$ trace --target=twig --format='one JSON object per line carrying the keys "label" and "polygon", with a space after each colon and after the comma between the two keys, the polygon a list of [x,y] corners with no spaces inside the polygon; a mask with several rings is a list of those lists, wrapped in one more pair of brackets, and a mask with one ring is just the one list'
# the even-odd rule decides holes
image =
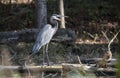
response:
{"label": "twig", "polygon": [[108,42],[110,41],[108,37],[106,36],[106,32],[101,31],[104,36]]}
{"label": "twig", "polygon": [[100,71],[103,75],[108,76],[110,76],[102,71]]}
{"label": "twig", "polygon": [[29,59],[30,59],[30,57],[34,54],[32,54],[26,58],[24,65],[26,68],[28,72],[28,75],[31,76],[30,68],[29,70],[27,67],[26,61]]}
{"label": "twig", "polygon": [[28,72],[28,75],[31,76],[31,74],[30,69],[26,68]]}
{"label": "twig", "polygon": [[44,78],[44,72],[42,72],[42,78]]}
{"label": "twig", "polygon": [[9,59],[7,60],[10,61],[15,57],[17,53],[11,48],[8,48],[15,54]]}
{"label": "twig", "polygon": [[77,55],[78,60],[81,65],[82,63],[79,56]]}
{"label": "twig", "polygon": [[109,43],[108,46],[108,51],[110,51],[110,46],[111,44],[117,36],[119,34],[120,30],[119,30]]}
{"label": "twig", "polygon": [[85,31],[82,31],[85,33],[91,37],[91,38],[95,39],[95,37],[91,34]]}
{"label": "twig", "polygon": [[[114,35],[116,35],[114,33],[110,31],[111,34]],[[117,42],[118,40],[118,38],[116,37]]]}
{"label": "twig", "polygon": [[52,75],[51,73],[45,76],[43,77],[46,78]]}
{"label": "twig", "polygon": [[57,73],[56,73],[52,75],[52,78],[53,78],[59,74]]}

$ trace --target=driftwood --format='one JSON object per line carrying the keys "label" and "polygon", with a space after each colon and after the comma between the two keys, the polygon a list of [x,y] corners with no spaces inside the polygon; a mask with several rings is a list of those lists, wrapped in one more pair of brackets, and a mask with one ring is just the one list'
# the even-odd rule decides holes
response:
{"label": "driftwood", "polygon": [[40,69],[42,71],[50,71],[48,70],[55,71],[61,71],[65,66],[65,68],[69,68],[69,66],[77,67],[78,68],[82,66],[84,66],[85,70],[88,71],[92,69],[96,71],[117,71],[117,69],[116,68],[112,68],[112,70],[108,70],[108,68],[98,68],[91,66],[89,66],[84,64],[80,65],[82,64],[73,64],[63,63],[62,65],[58,65],[46,66],[0,66],[0,70],[10,69],[13,70],[17,70],[15,69],[19,70],[20,68],[20,70],[33,69]]}
{"label": "driftwood", "polygon": [[[10,43],[23,42],[31,42],[36,40],[36,37],[39,31],[37,30],[39,29],[24,29],[24,30],[10,31],[4,32],[0,32],[0,43],[4,43],[2,44],[6,43]],[[71,30],[67,29],[58,29],[57,33],[55,35],[52,40],[53,41],[61,42],[62,41],[75,41],[76,37],[75,33]]]}
{"label": "driftwood", "polygon": [[[117,36],[119,34],[120,30],[115,34],[117,35],[113,35],[115,36],[109,41],[108,47],[108,51],[104,53],[104,55],[102,59],[96,64],[98,67],[106,67],[109,60],[110,61],[112,58],[112,52],[110,46],[113,42]],[[108,38],[104,33],[103,33],[105,37]],[[107,40],[108,40],[109,39],[107,39]]]}
{"label": "driftwood", "polygon": [[[81,59],[82,63],[93,64],[94,64],[100,61],[101,60],[103,59],[101,58],[90,58],[88,59]],[[113,58],[107,63],[110,64],[114,64],[114,66],[117,62],[118,61],[114,58]]]}
{"label": "driftwood", "polygon": [[[73,70],[71,69],[73,68],[77,68],[79,72],[80,69],[80,71],[83,70],[88,71],[89,72],[94,71],[98,73],[104,72],[109,74],[110,73],[116,73],[117,71],[117,69],[115,68],[110,68],[112,69],[106,68],[98,68],[91,66],[90,66],[83,64],[67,64],[65,63],[61,65],[46,66],[0,66],[0,67],[1,72],[3,70],[20,70],[24,71],[25,70],[30,70],[28,71],[33,70],[38,70],[42,72],[45,71],[43,72],[47,71],[51,72],[50,71],[52,72],[55,71],[60,72],[65,72]],[[103,73],[102,76],[104,75]],[[62,73],[64,74],[66,73]]]}
{"label": "driftwood", "polygon": [[15,70],[29,70],[27,69],[31,70],[33,70],[37,69],[35,70],[46,71],[61,71],[62,67],[61,65],[57,65],[53,66],[0,66],[0,70],[10,70],[8,69]]}

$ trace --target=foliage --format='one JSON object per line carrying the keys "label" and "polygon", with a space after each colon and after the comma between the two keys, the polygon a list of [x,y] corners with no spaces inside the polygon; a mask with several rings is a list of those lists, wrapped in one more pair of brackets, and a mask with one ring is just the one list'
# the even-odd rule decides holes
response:
{"label": "foliage", "polygon": [[[111,21],[117,21],[117,17],[116,10],[115,1],[113,0],[64,0],[65,8],[65,14],[70,17],[69,18],[65,20],[67,20],[67,26],[69,27],[73,27],[73,26],[77,28],[78,26],[83,25],[88,25],[89,22],[100,22],[100,23],[104,21],[104,20]],[[0,3],[0,21],[0,31],[9,30],[15,30],[19,29],[30,28],[35,27],[36,15],[35,3],[27,4],[4,4]],[[51,14],[55,13],[59,13],[59,0],[48,0],[47,3],[47,8],[48,18],[49,18]]]}
{"label": "foliage", "polygon": [[10,4],[4,5],[6,4],[1,4],[0,7],[2,7],[2,9],[0,9],[0,18],[1,18],[0,22],[1,30],[0,28],[1,31],[8,30],[17,30],[22,28],[22,29],[26,28],[30,28],[33,27],[36,20],[34,19],[36,19],[35,6],[31,4],[32,5],[28,4],[30,5],[24,4]]}
{"label": "foliage", "polygon": [[[116,10],[114,9],[116,9],[115,5],[115,1],[111,0],[106,0],[108,1],[104,0],[74,0],[76,1],[72,0],[69,0],[69,3],[66,2],[67,6],[65,7],[66,9],[65,10],[66,14],[73,14],[73,16],[76,15],[83,16],[84,18],[85,14],[88,18],[88,19],[97,20],[99,16],[100,19],[102,19],[102,18],[107,19],[108,16],[109,17],[110,16],[115,16],[116,14]],[[116,17],[112,17],[114,18]],[[77,5],[74,5],[75,4]],[[76,8],[78,9],[75,9]],[[106,18],[104,18],[105,17],[106,17]]]}

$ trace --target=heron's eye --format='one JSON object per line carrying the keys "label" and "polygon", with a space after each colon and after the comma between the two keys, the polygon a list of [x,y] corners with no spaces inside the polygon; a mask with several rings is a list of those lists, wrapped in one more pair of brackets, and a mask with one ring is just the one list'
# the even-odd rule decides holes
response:
{"label": "heron's eye", "polygon": [[62,18],[59,16],[55,17],[58,18]]}

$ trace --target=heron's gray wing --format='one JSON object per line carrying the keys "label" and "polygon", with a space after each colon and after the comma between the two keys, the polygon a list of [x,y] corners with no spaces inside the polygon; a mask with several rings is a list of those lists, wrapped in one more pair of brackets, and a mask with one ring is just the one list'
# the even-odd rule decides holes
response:
{"label": "heron's gray wing", "polygon": [[51,39],[53,34],[52,35],[53,31],[50,30],[52,30],[51,25],[48,24],[46,25],[42,28],[38,34],[37,38],[33,47],[33,48],[32,52],[37,53],[40,49],[41,47],[48,43],[49,43],[50,39]]}

